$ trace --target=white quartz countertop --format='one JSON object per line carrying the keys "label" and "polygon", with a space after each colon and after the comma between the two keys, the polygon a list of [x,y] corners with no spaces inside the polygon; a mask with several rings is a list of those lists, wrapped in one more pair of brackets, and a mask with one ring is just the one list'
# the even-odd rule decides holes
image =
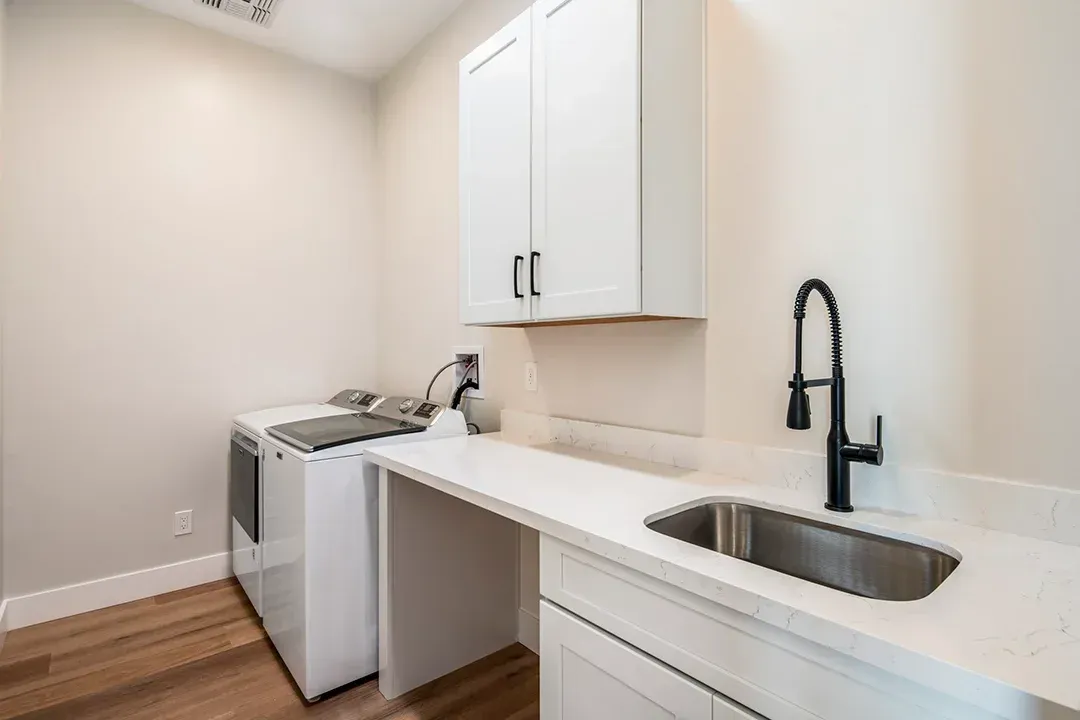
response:
{"label": "white quartz countertop", "polygon": [[[1080,717],[1080,548],[946,522],[862,511],[842,516],[829,513],[804,494],[560,446],[520,446],[489,437],[453,438],[369,449],[366,456],[378,465],[716,602],[922,685],[1014,720]],[[940,588],[925,599],[911,602],[876,601],[849,595],[663,536],[646,528],[645,519],[679,507],[719,498],[730,498],[952,550],[963,558],[959,566]]]}

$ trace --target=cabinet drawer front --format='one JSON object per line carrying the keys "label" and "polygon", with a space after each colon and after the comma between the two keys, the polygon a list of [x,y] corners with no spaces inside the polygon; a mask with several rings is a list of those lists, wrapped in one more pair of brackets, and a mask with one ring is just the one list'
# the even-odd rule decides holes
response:
{"label": "cabinet drawer front", "polygon": [[541,595],[770,720],[865,720],[906,720],[941,718],[988,719],[987,714],[730,609],[684,592],[666,583],[544,535],[541,540]]}
{"label": "cabinet drawer front", "polygon": [[710,720],[713,716],[713,692],[607,634],[547,602],[541,602],[541,720],[592,720],[603,718],[626,720]]}

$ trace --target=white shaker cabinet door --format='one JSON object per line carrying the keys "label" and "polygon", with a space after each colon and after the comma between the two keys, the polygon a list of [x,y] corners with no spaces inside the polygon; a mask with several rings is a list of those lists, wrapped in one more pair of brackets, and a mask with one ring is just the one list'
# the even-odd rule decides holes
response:
{"label": "white shaker cabinet door", "polygon": [[634,0],[540,0],[533,7],[533,256],[530,261],[538,294],[533,300],[533,317],[538,320],[632,314],[642,311],[641,274],[641,4]]}
{"label": "white shaker cabinet door", "polygon": [[657,661],[546,601],[541,601],[541,720],[713,720],[714,693]]}
{"label": "white shaker cabinet door", "polygon": [[463,324],[491,324],[527,321],[531,316],[528,283],[531,235],[531,153],[532,96],[531,87],[532,39],[531,14],[528,10],[470,54],[460,63],[460,317]]}

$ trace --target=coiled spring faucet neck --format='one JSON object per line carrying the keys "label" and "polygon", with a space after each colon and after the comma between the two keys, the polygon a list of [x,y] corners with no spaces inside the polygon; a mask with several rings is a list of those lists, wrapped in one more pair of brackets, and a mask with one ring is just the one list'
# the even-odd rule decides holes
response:
{"label": "coiled spring faucet neck", "polygon": [[796,297],[794,309],[794,318],[797,324],[796,363],[796,373],[801,373],[801,351],[802,347],[801,336],[802,322],[806,315],[806,307],[810,294],[816,290],[821,296],[826,304],[829,317],[832,339],[832,364],[834,368],[842,368],[842,335],[840,315],[835,297],[832,291],[824,281],[815,278],[806,281],[800,288]]}

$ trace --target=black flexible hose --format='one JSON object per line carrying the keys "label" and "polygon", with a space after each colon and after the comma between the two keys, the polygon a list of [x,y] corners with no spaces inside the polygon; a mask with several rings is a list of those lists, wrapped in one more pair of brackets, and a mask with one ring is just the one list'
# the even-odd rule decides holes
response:
{"label": "black flexible hose", "polygon": [[472,379],[468,379],[460,385],[454,395],[451,405],[451,409],[458,409],[465,392],[470,389],[479,389],[479,386],[476,381]]}
{"label": "black flexible hose", "polygon": [[837,305],[834,294],[824,281],[815,278],[807,281],[800,288],[795,301],[794,316],[795,320],[800,321],[804,319],[807,301],[812,291],[818,291],[826,304],[829,315],[832,338],[832,353],[833,367],[837,368],[842,367],[842,339],[841,322]]}

